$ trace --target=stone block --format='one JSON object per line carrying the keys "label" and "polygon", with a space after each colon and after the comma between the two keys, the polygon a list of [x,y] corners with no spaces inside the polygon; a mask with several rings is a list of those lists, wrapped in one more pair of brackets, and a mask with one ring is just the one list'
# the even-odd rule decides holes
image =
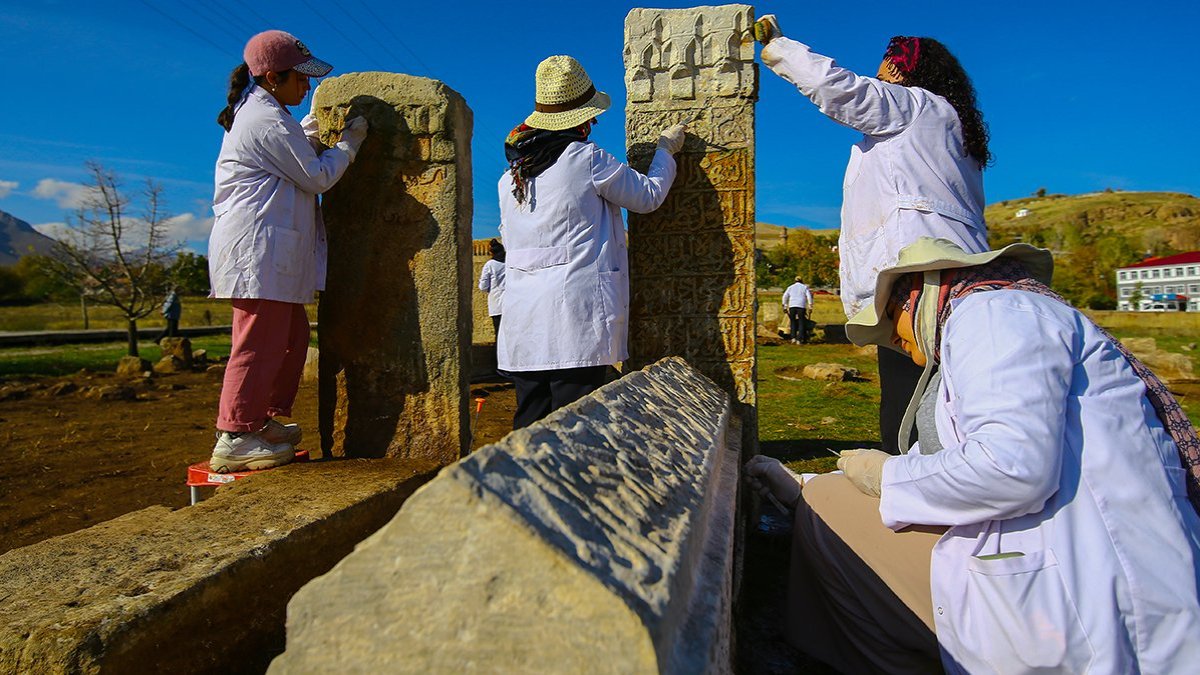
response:
{"label": "stone block", "polygon": [[314,109],[328,141],[350,116],[361,114],[369,120],[370,132],[354,164],[322,200],[329,247],[328,282],[319,302],[319,415],[323,451],[334,456],[382,457],[386,456],[427,457],[448,465],[466,451],[470,436],[468,383],[472,301],[471,252],[472,193],[470,151],[473,115],[462,97],[439,81],[399,74],[372,72],[343,75],[323,81],[314,93]]}
{"label": "stone block", "polygon": [[663,206],[650,214],[629,214],[630,316],[630,363],[635,369],[668,355],[680,355],[732,395],[745,426],[745,441],[752,445],[757,441],[755,323],[756,310],[755,255],[755,104],[758,89],[753,40],[745,41],[754,19],[753,8],[747,5],[721,5],[669,10],[633,8],[625,19],[626,132],[630,165],[644,171],[649,166],[659,132],[675,123],[689,123],[684,149],[676,155],[678,175]]}
{"label": "stone block", "polygon": [[427,460],[356,460],[292,465],[258,474],[218,489],[214,496],[196,506],[175,510],[157,506],[0,555],[0,673],[51,673],[262,672],[271,658],[283,649],[284,607],[292,593],[311,578],[324,572],[395,514],[403,500],[431,475],[437,465]]}
{"label": "stone block", "polygon": [[317,382],[319,378],[319,348],[309,346],[307,350],[305,361],[302,373],[302,382]]}
{"label": "stone block", "polygon": [[135,356],[126,356],[121,358],[118,362],[116,370],[116,374],[121,377],[141,377],[144,372],[151,369],[151,365],[148,360]]}
{"label": "stone block", "polygon": [[858,369],[834,363],[818,363],[805,365],[802,372],[804,377],[816,380],[838,382],[851,380],[858,377],[859,373]]}
{"label": "stone block", "polygon": [[271,664],[271,673],[360,672],[426,673],[627,672],[729,672],[731,582],[740,431],[732,421],[728,394],[677,357],[629,375],[446,468],[407,503],[398,516],[329,573],[304,587],[288,606],[288,650]]}
{"label": "stone block", "polygon": [[184,361],[173,355],[166,355],[153,365],[153,372],[160,374],[168,374],[184,372],[191,368],[186,365]]}
{"label": "stone block", "polygon": [[183,370],[190,370],[193,364],[193,355],[190,339],[183,337],[168,337],[162,339],[159,344],[164,358],[169,356],[177,359],[181,362]]}
{"label": "stone block", "polygon": [[203,369],[207,367],[208,363],[208,357],[206,349],[198,349],[193,351],[192,352],[192,363],[195,368]]}

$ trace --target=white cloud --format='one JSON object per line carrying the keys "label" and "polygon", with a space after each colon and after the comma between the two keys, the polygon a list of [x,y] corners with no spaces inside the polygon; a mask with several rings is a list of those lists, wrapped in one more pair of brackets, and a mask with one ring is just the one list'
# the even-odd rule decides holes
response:
{"label": "white cloud", "polygon": [[56,201],[59,207],[66,209],[74,209],[80,207],[92,193],[93,189],[89,186],[50,178],[39,180],[33,192],[34,196],[41,199],[52,199]]}
{"label": "white cloud", "polygon": [[19,183],[15,181],[10,181],[0,180],[0,199],[7,197],[12,191],[19,187]]}
{"label": "white cloud", "polygon": [[199,217],[192,213],[185,213],[172,217],[163,222],[169,240],[190,241],[194,240],[207,239],[213,226],[213,217]]}
{"label": "white cloud", "polygon": [[63,222],[51,222],[49,223],[35,224],[31,226],[37,231],[42,234],[57,240],[63,240],[67,233],[72,230]]}

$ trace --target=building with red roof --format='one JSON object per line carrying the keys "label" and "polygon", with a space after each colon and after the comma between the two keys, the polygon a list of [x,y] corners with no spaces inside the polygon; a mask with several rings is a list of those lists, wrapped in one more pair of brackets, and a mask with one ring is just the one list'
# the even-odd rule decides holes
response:
{"label": "building with red roof", "polygon": [[1200,250],[1168,256],[1148,258],[1137,263],[1119,268],[1116,272],[1117,281],[1118,309],[1129,311],[1160,311],[1181,310],[1200,311]]}

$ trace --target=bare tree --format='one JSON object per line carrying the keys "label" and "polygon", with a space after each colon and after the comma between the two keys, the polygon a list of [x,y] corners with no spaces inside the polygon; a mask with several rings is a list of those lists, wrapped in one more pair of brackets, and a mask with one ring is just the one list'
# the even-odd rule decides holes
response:
{"label": "bare tree", "polygon": [[74,213],[67,218],[68,228],[57,241],[45,269],[94,303],[116,307],[127,320],[129,356],[138,356],[137,321],[157,309],[170,282],[166,269],[182,244],[168,240],[165,223],[169,216],[164,210],[161,185],[147,179],[141,193],[140,215],[130,214],[134,202],[122,192],[118,175],[96,162],[86,164],[90,177],[87,193]]}

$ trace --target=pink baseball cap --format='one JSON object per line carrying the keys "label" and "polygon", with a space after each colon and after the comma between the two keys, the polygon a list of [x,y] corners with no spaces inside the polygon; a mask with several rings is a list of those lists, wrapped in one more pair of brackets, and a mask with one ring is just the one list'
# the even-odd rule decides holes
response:
{"label": "pink baseball cap", "polygon": [[333,70],[330,64],[314,57],[305,45],[294,36],[286,32],[278,30],[268,30],[252,37],[245,46],[243,56],[252,76],[257,77],[263,75],[268,71],[281,72],[291,69],[308,76],[321,77]]}

